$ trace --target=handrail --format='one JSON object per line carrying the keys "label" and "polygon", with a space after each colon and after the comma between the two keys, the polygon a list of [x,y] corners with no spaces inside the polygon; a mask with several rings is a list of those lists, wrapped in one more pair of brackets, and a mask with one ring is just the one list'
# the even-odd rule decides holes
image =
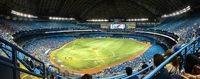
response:
{"label": "handrail", "polygon": [[126,77],[123,79],[128,79],[134,76],[136,76],[143,72],[152,67],[152,65],[149,66],[143,69],[136,73]]}
{"label": "handrail", "polygon": [[112,76],[112,77],[100,78],[98,79],[110,79],[121,78],[127,75],[123,74],[119,74],[121,75]]}
{"label": "handrail", "polygon": [[[161,67],[162,68],[172,60],[173,58],[186,49],[187,51],[187,47],[190,45],[194,43],[200,39],[200,37],[198,37],[194,40],[193,40],[182,48],[176,52],[168,58],[162,63],[152,71],[147,75],[143,78],[145,79],[149,79],[155,75],[160,69],[161,71]],[[185,53],[186,53],[186,52],[185,51]]]}
{"label": "handrail", "polygon": [[[127,79],[134,76],[138,75],[143,72],[152,67],[152,65],[151,65],[147,67],[129,76],[128,76],[125,74],[123,74],[115,76],[104,78],[99,78],[102,79],[112,79],[119,78]],[[123,77],[124,77],[125,78],[123,78]]]}
{"label": "handrail", "polygon": [[48,68],[52,68],[51,67],[57,70],[60,75],[60,69],[58,67],[51,65],[49,65]]}
{"label": "handrail", "polygon": [[43,76],[36,74],[32,72],[29,72],[23,69],[17,67],[16,69],[13,65],[12,65],[8,63],[4,62],[1,60],[0,61],[2,64],[3,65],[10,67],[17,70],[21,71],[25,73],[27,73],[34,76],[43,77]]}
{"label": "handrail", "polygon": [[[12,52],[12,50],[7,49],[7,48],[0,46],[0,49],[2,49],[2,51],[6,52],[6,51]],[[30,67],[27,66],[22,60],[20,60],[18,57],[17,58],[22,64],[24,64],[25,67],[26,67],[28,70],[31,70]],[[8,55],[8,53],[5,53],[10,58],[10,56]],[[5,50],[7,50],[5,51]],[[12,57],[12,56],[11,56]]]}
{"label": "handrail", "polygon": [[32,59],[36,60],[38,62],[43,63],[43,62],[39,60],[27,53],[26,52],[15,45],[12,44],[2,38],[0,38],[0,41],[9,46],[13,48],[14,48],[20,52],[24,54]]}
{"label": "handrail", "polygon": [[[15,78],[17,74],[16,73],[15,75],[16,71],[21,71],[28,74],[43,78],[44,79],[45,79],[45,73],[46,75],[45,68],[45,64],[39,60],[30,55],[26,52],[20,48],[13,44],[9,42],[2,38],[0,38],[0,42],[1,42],[8,46],[12,48],[12,52],[11,50],[12,54],[12,64],[7,64],[2,61],[0,62],[7,66],[13,68],[13,74],[14,78]],[[43,65],[42,66],[43,70],[42,68],[43,74],[40,74],[40,75],[26,70],[22,69],[17,66],[17,53],[21,53],[35,61]]]}

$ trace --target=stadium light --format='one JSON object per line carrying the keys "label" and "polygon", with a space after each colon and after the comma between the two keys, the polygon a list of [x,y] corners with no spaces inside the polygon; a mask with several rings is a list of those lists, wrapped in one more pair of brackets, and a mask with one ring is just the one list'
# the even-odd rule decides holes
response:
{"label": "stadium light", "polygon": [[127,19],[125,20],[129,22],[136,21],[148,21],[150,19],[146,18],[138,18],[134,19]]}
{"label": "stadium light", "polygon": [[110,20],[106,19],[89,19],[85,21],[92,22],[108,22]]}
{"label": "stadium light", "polygon": [[175,16],[180,15],[187,12],[191,10],[191,8],[192,7],[188,6],[182,9],[183,10],[176,11],[172,13],[168,14],[165,14],[161,16],[163,18]]}
{"label": "stadium light", "polygon": [[38,17],[33,15],[20,12],[13,10],[12,9],[11,14],[22,17],[31,18],[38,18]]}
{"label": "stadium light", "polygon": [[49,20],[75,20],[75,18],[69,18],[57,17],[49,17]]}

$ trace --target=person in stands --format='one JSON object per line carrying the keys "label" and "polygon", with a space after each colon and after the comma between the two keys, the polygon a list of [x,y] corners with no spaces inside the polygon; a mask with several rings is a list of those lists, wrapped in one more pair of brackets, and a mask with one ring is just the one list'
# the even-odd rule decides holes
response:
{"label": "person in stands", "polygon": [[187,55],[186,59],[185,68],[185,72],[183,72],[183,76],[187,77],[185,78],[188,79],[200,79],[200,57],[199,59],[196,55],[192,54],[188,54],[190,55]]}
{"label": "person in stands", "polygon": [[[183,77],[180,73],[180,66],[179,62],[180,64],[178,56],[175,56],[175,57],[171,59],[171,60],[167,65],[166,63],[165,69],[167,69],[168,73],[169,71],[170,77],[172,79],[184,79],[184,75]],[[170,49],[168,49],[165,54],[165,58],[167,59],[168,58],[175,53],[174,52],[174,51]]]}
{"label": "person in stands", "polygon": [[[142,78],[149,73],[150,69],[148,69],[141,73],[142,75],[142,77],[140,78]],[[142,70],[148,67],[148,65],[147,64],[143,62],[142,66],[141,67],[142,69],[140,70]]]}
{"label": "person in stands", "polygon": [[[153,79],[170,79],[170,76],[167,70],[166,68],[165,70],[164,66],[162,69],[153,76]],[[164,59],[165,60],[163,55],[159,54],[155,54],[153,57],[153,63],[154,67],[158,67],[163,61],[164,63]]]}
{"label": "person in stands", "polygon": [[200,57],[199,59],[196,55],[190,54],[188,56],[187,54],[185,66],[184,69],[185,67],[185,71],[186,73],[195,74],[200,74],[200,73],[197,72],[200,72],[200,70],[199,70],[194,67],[199,67],[200,65]]}
{"label": "person in stands", "polygon": [[[171,75],[174,75],[179,73],[179,66],[180,68],[179,64],[179,60],[177,56],[175,56],[165,67]],[[165,56],[167,58],[174,54],[174,51],[170,49],[166,51]]]}
{"label": "person in stands", "polygon": [[82,76],[81,79],[92,79],[92,75],[88,74],[86,74]]}
{"label": "person in stands", "polygon": [[55,79],[55,77],[53,73],[50,75],[50,79]]}
{"label": "person in stands", "polygon": [[193,71],[196,71],[192,73],[193,74],[183,72],[182,75],[183,75],[185,79],[200,79],[200,66],[195,65],[193,69]]}
{"label": "person in stands", "polygon": [[183,74],[186,78],[184,79],[200,79],[200,75],[194,75],[186,73],[183,73]]}
{"label": "person in stands", "polygon": [[[125,68],[127,76],[131,76],[133,72],[132,68],[131,67],[127,67]],[[127,79],[138,79],[137,75],[135,76],[130,77]]]}
{"label": "person in stands", "polygon": [[173,53],[174,55],[174,51],[170,49],[169,49],[163,54],[165,55],[163,55],[165,59],[166,59],[172,55]]}

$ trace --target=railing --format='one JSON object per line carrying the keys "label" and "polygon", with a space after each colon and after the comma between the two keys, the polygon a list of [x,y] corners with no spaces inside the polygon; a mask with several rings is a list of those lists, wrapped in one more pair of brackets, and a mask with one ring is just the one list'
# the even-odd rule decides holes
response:
{"label": "railing", "polygon": [[147,75],[143,78],[146,79],[150,79],[160,70],[167,64],[176,56],[180,54],[182,55],[184,59],[185,59],[188,54],[195,53],[196,51],[196,49],[197,51],[200,46],[200,37],[198,37],[194,40],[193,40],[189,43],[176,52],[167,59],[152,71]]}
{"label": "railing", "polygon": [[[52,70],[58,73],[60,73],[60,69],[59,68],[52,65],[49,65],[48,69],[54,69]],[[51,72],[50,70],[49,72]]]}
{"label": "railing", "polygon": [[153,66],[151,65],[147,67],[134,74],[131,75],[124,78],[122,79],[128,79],[134,76],[136,76],[149,69]]}
{"label": "railing", "polygon": [[[17,76],[21,75],[16,72],[22,72],[36,77],[45,79],[45,73],[46,75],[45,68],[45,64],[39,60],[35,58],[26,52],[15,45],[14,45],[11,43],[1,38],[0,39],[0,45],[3,45],[0,47],[6,48],[7,48],[7,52],[6,50],[5,53],[10,54],[12,55],[8,56],[8,59],[12,61],[12,63],[8,63],[4,61],[1,60],[0,63],[3,63],[1,64],[7,67],[12,68],[13,72],[13,77],[14,79],[18,79]],[[32,61],[30,62],[31,64],[30,68],[34,69],[32,71],[30,70],[24,69],[19,67],[19,63],[23,63],[23,65],[25,65],[24,63],[25,62],[27,66],[27,64],[30,65],[26,62],[25,61],[25,59],[30,60]],[[36,69],[36,65],[38,68],[40,69]],[[23,60],[24,62],[22,62]],[[0,48],[1,49],[3,48]]]}
{"label": "railing", "polygon": [[[127,76],[126,74],[122,74],[115,76],[104,78],[99,78],[102,79],[120,79],[118,78],[128,79],[134,76],[140,75],[141,73],[151,68],[153,66],[151,65],[137,72],[132,74],[133,75]],[[134,72],[134,71],[133,70],[133,72]]]}
{"label": "railing", "polygon": [[49,79],[48,76],[56,74],[60,74],[61,73],[59,68],[52,65],[49,65],[47,69],[48,74],[47,72],[47,78]]}

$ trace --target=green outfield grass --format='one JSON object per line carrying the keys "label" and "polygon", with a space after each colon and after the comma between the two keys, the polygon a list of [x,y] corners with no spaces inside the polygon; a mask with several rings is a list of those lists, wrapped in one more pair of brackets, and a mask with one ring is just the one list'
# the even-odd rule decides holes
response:
{"label": "green outfield grass", "polygon": [[133,57],[139,53],[143,52],[151,45],[128,39],[124,39],[108,38],[85,38],[83,39],[78,39],[74,41],[64,45],[64,46],[52,52],[51,55],[52,56],[51,61],[52,61],[58,66],[71,71],[83,71],[82,73],[86,72],[89,73],[91,73],[88,71],[94,72],[102,69],[106,67],[107,67],[121,63],[130,58]]}

